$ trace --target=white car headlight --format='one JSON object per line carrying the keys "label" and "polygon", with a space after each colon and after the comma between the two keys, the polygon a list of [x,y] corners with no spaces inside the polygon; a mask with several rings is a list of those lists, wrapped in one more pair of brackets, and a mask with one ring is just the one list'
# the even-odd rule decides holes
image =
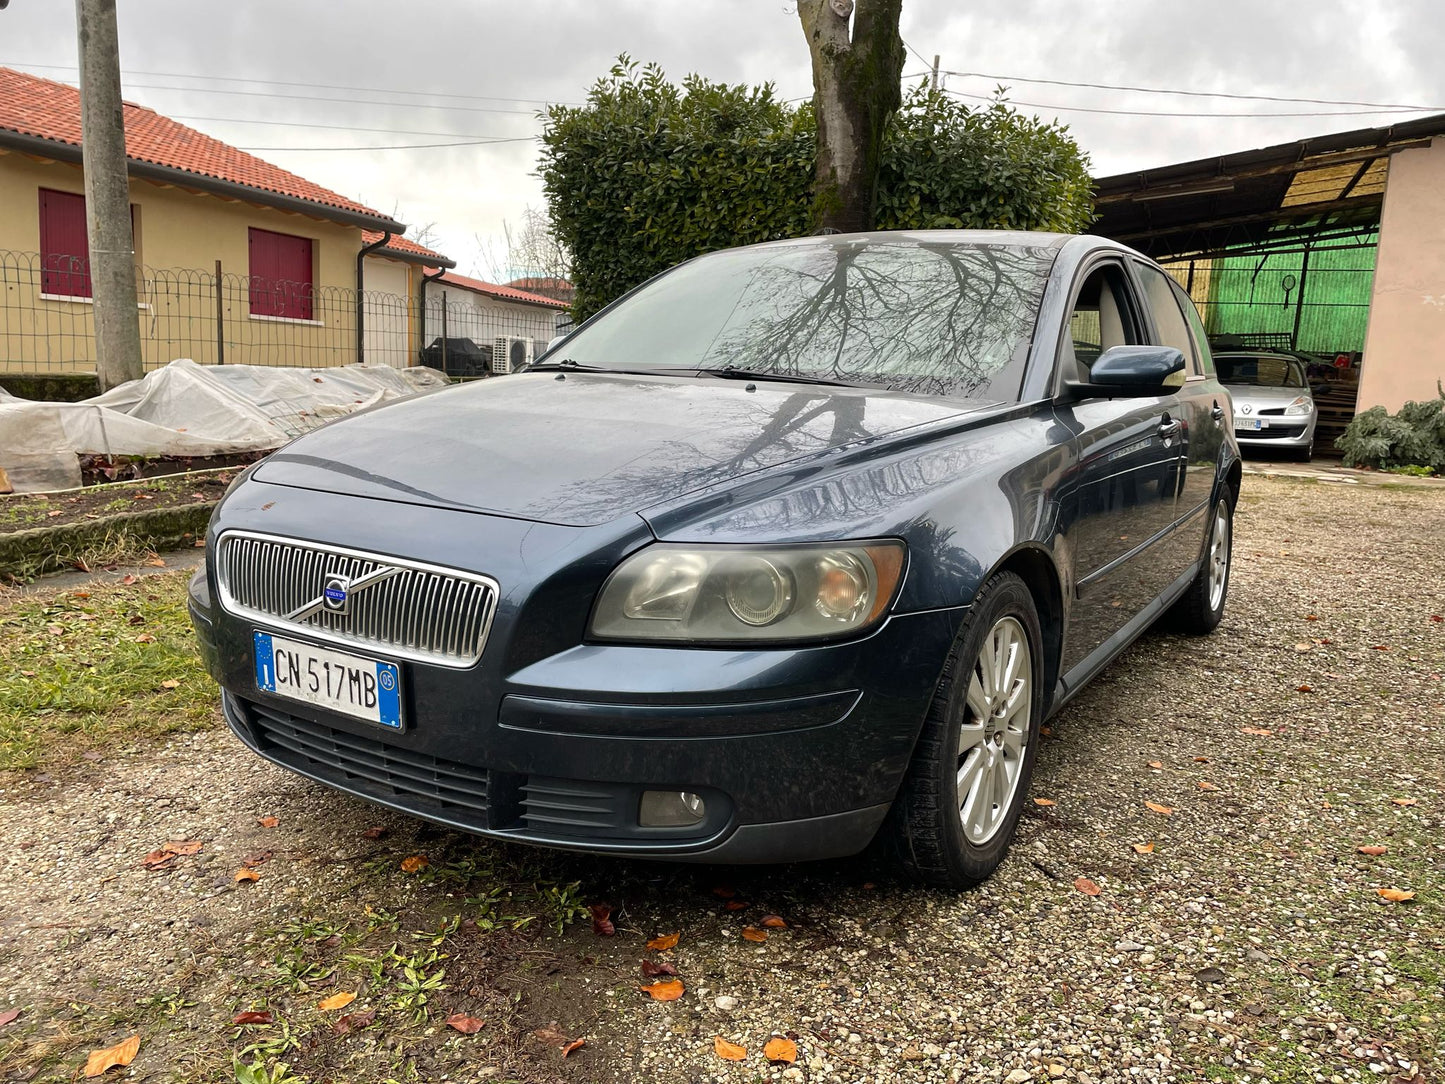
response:
{"label": "white car headlight", "polygon": [[1284,410],[1285,416],[1297,416],[1310,414],[1314,408],[1312,398],[1308,396],[1298,396]]}
{"label": "white car headlight", "polygon": [[826,639],[863,629],[881,619],[904,571],[904,544],[895,540],[863,543],[815,544],[774,547],[656,544],[626,558],[605,582],[591,618],[589,634],[597,639],[686,641],[700,643]]}

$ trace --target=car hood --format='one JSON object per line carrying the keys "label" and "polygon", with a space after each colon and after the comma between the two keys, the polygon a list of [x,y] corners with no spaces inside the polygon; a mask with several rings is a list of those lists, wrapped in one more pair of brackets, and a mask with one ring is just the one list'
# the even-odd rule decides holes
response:
{"label": "car hood", "polygon": [[492,379],[405,400],[347,418],[294,441],[258,466],[257,481],[387,500],[442,506],[576,526],[596,525],[693,492],[846,446],[949,421],[999,404],[973,400],[937,399],[886,391],[773,382],[577,373],[560,375],[535,373]]}
{"label": "car hood", "polygon": [[1224,385],[1230,394],[1236,412],[1240,412],[1241,407],[1247,404],[1254,410],[1284,407],[1302,395],[1310,397],[1309,389],[1304,388],[1274,387],[1263,387],[1251,385]]}

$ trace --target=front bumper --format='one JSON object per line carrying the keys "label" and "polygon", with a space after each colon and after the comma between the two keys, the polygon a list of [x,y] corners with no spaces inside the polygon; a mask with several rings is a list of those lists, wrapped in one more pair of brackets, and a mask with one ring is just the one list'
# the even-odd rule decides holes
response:
{"label": "front bumper", "polygon": [[1312,447],[1317,421],[1315,414],[1300,418],[1287,418],[1280,416],[1271,416],[1265,419],[1269,427],[1258,430],[1239,427],[1239,418],[1235,424],[1235,435],[1237,443],[1243,447],[1260,448],[1299,449]]}
{"label": "front bumper", "polygon": [[[897,791],[962,610],[894,616],[864,639],[845,643],[749,651],[580,644],[506,674],[493,673],[500,648],[470,670],[456,671],[401,660],[411,726],[400,735],[260,691],[255,686],[249,642],[252,625],[215,608],[201,575],[193,581],[190,604],[203,657],[223,690],[223,709],[228,725],[249,748],[293,771],[388,807],[483,836],[595,853],[726,863],[767,863],[846,856],[867,847]],[[643,789],[695,791],[706,798],[707,816],[691,828],[645,828],[636,823],[639,799]]]}

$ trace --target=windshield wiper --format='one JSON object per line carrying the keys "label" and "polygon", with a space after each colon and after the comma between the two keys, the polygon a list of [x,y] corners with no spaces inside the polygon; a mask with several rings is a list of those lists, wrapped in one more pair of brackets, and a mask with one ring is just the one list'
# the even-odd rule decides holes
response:
{"label": "windshield wiper", "polygon": [[723,366],[712,368],[699,368],[691,370],[701,375],[730,379],[851,387],[880,387],[885,386],[805,374],[789,374],[732,366]]}

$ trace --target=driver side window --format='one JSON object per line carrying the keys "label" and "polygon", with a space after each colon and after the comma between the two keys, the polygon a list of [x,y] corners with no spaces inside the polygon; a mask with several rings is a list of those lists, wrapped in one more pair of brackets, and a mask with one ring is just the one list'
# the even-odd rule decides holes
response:
{"label": "driver side window", "polygon": [[1092,365],[1105,350],[1118,345],[1138,345],[1143,343],[1122,266],[1108,262],[1089,271],[1078,287],[1069,317],[1067,340],[1061,347],[1059,368],[1066,378],[1088,383]]}

